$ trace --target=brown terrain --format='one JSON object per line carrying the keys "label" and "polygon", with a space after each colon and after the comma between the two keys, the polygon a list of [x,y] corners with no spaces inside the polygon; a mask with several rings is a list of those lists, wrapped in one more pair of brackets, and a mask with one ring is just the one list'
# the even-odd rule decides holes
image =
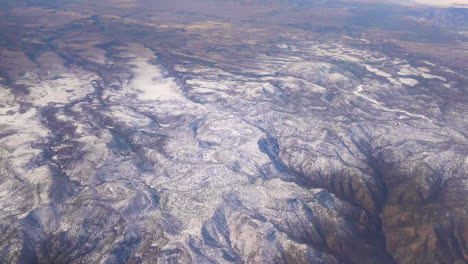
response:
{"label": "brown terrain", "polygon": [[7,0],[0,3],[0,201],[0,263],[456,263],[468,263],[468,152],[467,127],[468,13],[465,1],[385,1],[333,1],[189,0],[15,1]]}

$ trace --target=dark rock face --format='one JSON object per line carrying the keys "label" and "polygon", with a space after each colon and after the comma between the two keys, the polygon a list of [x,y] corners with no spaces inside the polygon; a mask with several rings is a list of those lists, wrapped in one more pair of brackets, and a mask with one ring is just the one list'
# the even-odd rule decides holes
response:
{"label": "dark rock face", "polygon": [[[467,35],[460,23],[466,16],[465,9],[422,8],[351,3],[344,1],[179,1],[77,1],[4,1],[0,20],[0,263],[402,263],[468,263],[468,184],[467,97],[466,53],[460,52]],[[437,42],[427,42],[432,31],[437,31]],[[374,12],[372,17],[355,17]]]}

